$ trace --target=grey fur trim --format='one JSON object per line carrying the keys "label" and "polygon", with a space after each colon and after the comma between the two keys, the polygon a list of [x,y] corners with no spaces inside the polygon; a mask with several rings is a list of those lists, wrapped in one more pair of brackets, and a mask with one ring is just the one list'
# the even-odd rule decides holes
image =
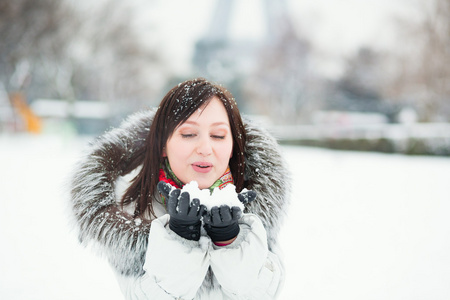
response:
{"label": "grey fur trim", "polygon": [[272,250],[277,241],[278,234],[290,202],[291,186],[291,177],[286,164],[282,156],[281,150],[275,138],[266,130],[262,126],[246,121],[244,125],[247,133],[246,152],[247,156],[246,165],[246,176],[249,180],[249,184],[247,188],[257,192],[257,198],[246,207],[244,212],[254,213],[259,216],[267,232],[269,250]]}
{"label": "grey fur trim", "polygon": [[126,120],[121,126],[106,133],[93,142],[85,155],[77,165],[71,184],[71,191],[72,209],[79,227],[79,241],[86,245],[92,241],[101,254],[105,255],[118,272],[125,275],[139,275],[143,273],[142,267],[145,259],[150,223],[140,219],[135,219],[130,215],[122,211],[115,198],[115,181],[124,171],[143,147],[154,113],[148,112],[135,114]]}
{"label": "grey fur trim", "polygon": [[[79,229],[79,238],[81,243],[86,245],[92,242],[101,254],[105,255],[116,270],[121,274],[137,276],[142,275],[151,221],[135,218],[121,209],[115,195],[115,182],[118,177],[129,172],[141,163],[147,134],[154,116],[155,111],[145,111],[134,114],[122,123],[120,127],[107,132],[92,143],[84,156],[77,165],[71,181],[71,201],[72,211]],[[247,134],[246,152],[247,156],[246,175],[248,179],[248,188],[257,192],[257,199],[246,206],[245,211],[258,215],[267,231],[269,248],[271,249],[277,242],[277,236],[289,202],[290,190],[290,177],[276,140],[266,131],[249,121],[244,121]]]}

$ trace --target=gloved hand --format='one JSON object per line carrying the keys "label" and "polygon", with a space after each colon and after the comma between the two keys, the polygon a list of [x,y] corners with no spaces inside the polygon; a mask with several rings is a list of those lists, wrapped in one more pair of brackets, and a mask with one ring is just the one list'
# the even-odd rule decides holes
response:
{"label": "gloved hand", "polygon": [[162,195],[165,199],[166,203],[168,201],[170,192],[176,188],[172,186],[172,185],[163,181],[159,181],[161,182],[158,182],[157,187],[158,190]]}
{"label": "gloved hand", "polygon": [[241,203],[246,204],[252,202],[256,197],[256,192],[251,190],[247,190],[249,191],[242,192],[238,194],[238,199],[239,199]]}
{"label": "gloved hand", "polygon": [[172,190],[172,187],[168,184],[162,181],[158,183],[157,187],[159,191],[167,199],[167,207],[170,217],[169,224],[169,228],[174,232],[185,239],[198,241],[200,237],[201,219],[206,209],[205,205],[200,205],[199,199],[194,199],[190,202],[190,196],[188,192],[181,193],[180,189]]}
{"label": "gloved hand", "polygon": [[238,221],[242,215],[242,212],[240,208],[235,206],[231,208],[227,205],[223,205],[219,207],[215,206],[209,211],[206,214],[203,218],[204,223],[205,223],[204,227],[213,242],[221,242],[230,240],[237,236],[240,232],[240,228],[238,224]]}

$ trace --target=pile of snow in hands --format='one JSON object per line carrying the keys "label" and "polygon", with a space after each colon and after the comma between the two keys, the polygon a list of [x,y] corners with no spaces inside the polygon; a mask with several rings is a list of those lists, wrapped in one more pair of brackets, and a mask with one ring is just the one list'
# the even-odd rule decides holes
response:
{"label": "pile of snow in hands", "polygon": [[[190,196],[190,202],[194,199],[199,199],[201,204],[205,205],[208,211],[215,206],[228,205],[231,209],[231,207],[236,206],[243,210],[244,206],[241,202],[238,197],[238,193],[236,193],[236,188],[233,184],[229,184],[222,189],[217,188],[219,187],[214,188],[213,192],[211,194],[209,189],[199,189],[197,181],[192,181],[182,187],[181,193],[188,192]],[[245,192],[245,188],[243,191]]]}

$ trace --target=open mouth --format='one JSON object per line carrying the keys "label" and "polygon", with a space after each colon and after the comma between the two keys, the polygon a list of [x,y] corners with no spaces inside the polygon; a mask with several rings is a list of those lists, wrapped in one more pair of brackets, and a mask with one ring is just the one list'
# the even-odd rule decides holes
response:
{"label": "open mouth", "polygon": [[193,167],[195,171],[205,173],[203,172],[207,172],[212,169],[212,165],[211,163],[203,162],[195,162],[197,163],[193,163],[192,166]]}
{"label": "open mouth", "polygon": [[208,168],[211,166],[203,165],[196,165],[197,167],[202,168]]}

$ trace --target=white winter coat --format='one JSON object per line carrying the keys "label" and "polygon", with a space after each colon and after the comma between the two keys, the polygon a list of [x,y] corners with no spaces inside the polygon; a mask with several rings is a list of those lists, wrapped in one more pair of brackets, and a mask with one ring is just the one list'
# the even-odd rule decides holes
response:
{"label": "white winter coat", "polygon": [[168,224],[169,217],[165,212],[165,208],[160,207],[157,211],[158,218],[149,223],[135,217],[120,208],[117,204],[119,199],[116,193],[117,180],[131,170],[124,172],[125,166],[132,165],[137,168],[136,155],[143,146],[154,112],[137,113],[119,127],[102,136],[92,145],[78,165],[73,178],[71,196],[72,209],[79,232],[79,239],[84,244],[93,243],[100,253],[107,257],[117,275],[118,281],[126,299],[275,299],[283,283],[284,271],[278,251],[278,233],[289,199],[290,188],[289,175],[276,141],[265,131],[244,119],[244,123],[247,134],[246,153],[246,175],[248,184],[247,188],[257,192],[257,198],[245,207],[243,216],[239,222],[241,230],[237,238],[232,244],[220,247],[213,244],[202,228],[200,241],[190,241],[180,237],[169,229]]}
{"label": "white winter coat", "polygon": [[[215,246],[208,237],[202,236],[200,241],[191,241],[181,238],[168,228],[169,215],[165,215],[152,222],[149,238],[149,245],[144,266],[145,274],[140,277],[118,276],[119,283],[126,299],[270,299],[275,299],[282,283],[283,269],[278,257],[268,250],[266,233],[261,222],[257,216],[250,214],[245,214],[240,221],[241,232],[232,244],[224,247]],[[212,285],[211,289],[200,289],[204,281],[209,279],[213,281],[204,285]],[[213,277],[207,276],[209,272]]]}

